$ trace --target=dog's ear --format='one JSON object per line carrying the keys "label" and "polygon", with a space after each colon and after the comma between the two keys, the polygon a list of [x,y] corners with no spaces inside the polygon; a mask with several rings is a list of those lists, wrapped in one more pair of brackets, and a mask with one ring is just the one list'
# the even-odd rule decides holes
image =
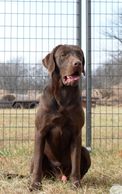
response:
{"label": "dog's ear", "polygon": [[45,58],[42,60],[43,64],[48,70],[51,75],[54,71],[56,66],[55,57],[55,53],[57,50],[61,45],[59,45],[57,46],[53,49],[51,53],[47,54]]}
{"label": "dog's ear", "polygon": [[42,61],[44,66],[47,68],[50,73],[52,73],[54,71],[55,67],[55,63],[53,55],[53,52],[50,53],[46,55],[46,56]]}
{"label": "dog's ear", "polygon": [[85,59],[83,51],[81,49],[82,53],[82,72],[85,77],[85,67],[84,69],[85,65]]}

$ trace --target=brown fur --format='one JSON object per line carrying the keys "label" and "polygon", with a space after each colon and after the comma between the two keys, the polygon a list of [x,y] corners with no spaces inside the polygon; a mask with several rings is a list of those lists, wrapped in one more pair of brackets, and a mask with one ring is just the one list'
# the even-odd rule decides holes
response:
{"label": "brown fur", "polygon": [[32,161],[31,170],[33,174],[33,178],[30,190],[36,189],[40,188],[41,181],[44,176],[48,176],[50,175],[59,178],[64,175],[68,178],[70,177],[73,185],[76,187],[80,186],[80,180],[88,170],[90,166],[91,162],[89,153],[86,148],[82,147],[81,138],[82,134],[81,130],[84,124],[84,114],[83,110],[81,106],[81,97],[79,87],[79,80],[81,73],[85,74],[84,69],[84,56],[82,51],[79,46],[65,45],[60,45],[55,47],[52,52],[47,55],[43,60],[44,66],[48,69],[51,79],[44,91],[40,101],[40,105],[36,117],[35,126],[36,124],[35,137],[35,141],[34,156]]}

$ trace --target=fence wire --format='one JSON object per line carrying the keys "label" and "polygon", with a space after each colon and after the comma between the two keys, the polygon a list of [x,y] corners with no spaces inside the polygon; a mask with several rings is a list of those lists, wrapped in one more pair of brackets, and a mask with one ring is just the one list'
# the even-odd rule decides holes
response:
{"label": "fence wire", "polygon": [[91,19],[91,26],[88,27],[91,29],[91,37],[89,37],[91,41],[91,55],[92,61],[91,59],[92,79],[92,87],[91,91],[92,93],[92,97],[96,97],[96,104],[97,104],[96,108],[92,108],[92,127],[91,125],[92,131],[92,144],[93,148],[116,149],[122,149],[122,2],[121,0],[115,1],[117,0],[92,0],[91,3]]}
{"label": "fence wire", "polygon": [[[122,41],[122,0],[89,0],[85,1],[73,0],[7,0],[1,0],[0,3],[0,85],[0,149],[8,149],[20,147],[20,146],[30,148],[34,137],[34,123],[36,110],[36,106],[39,100],[39,97],[48,78],[46,70],[42,66],[41,61],[46,54],[53,49],[53,47],[59,44],[81,44],[81,22],[82,24],[82,31],[87,27],[88,35],[88,40],[91,46],[88,49],[90,55],[86,56],[86,60],[91,66],[91,75],[85,75],[91,77],[91,101],[92,109],[87,110],[91,115],[91,145],[93,148],[116,149],[122,149],[122,65],[121,45]],[[86,18],[80,16],[86,14],[85,10],[87,1],[91,4],[91,8],[88,13],[90,21],[89,26],[86,26]],[[85,52],[86,42],[86,34],[82,33],[82,41],[83,49]],[[85,84],[83,81],[83,95],[85,92]],[[89,121],[87,116],[86,124]],[[82,13],[81,10],[81,1],[82,3]]]}
{"label": "fence wire", "polygon": [[[0,135],[0,149],[4,148],[6,149],[19,146],[25,146],[30,147],[34,134],[34,122],[36,110],[34,107],[39,99],[39,97],[47,79],[47,73],[41,64],[41,61],[46,54],[59,44],[76,44],[82,39],[76,36],[80,33],[80,25],[77,19],[80,14],[79,9],[80,5],[80,1],[72,0],[56,0],[58,1],[50,0],[1,0],[0,3],[0,67]],[[12,101],[16,102],[14,105]],[[32,104],[29,104],[31,100]]]}

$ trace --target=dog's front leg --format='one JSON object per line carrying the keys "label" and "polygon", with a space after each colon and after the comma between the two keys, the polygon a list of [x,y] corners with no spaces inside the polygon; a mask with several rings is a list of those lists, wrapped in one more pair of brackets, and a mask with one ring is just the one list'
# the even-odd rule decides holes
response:
{"label": "dog's front leg", "polygon": [[35,141],[34,152],[33,167],[33,178],[32,183],[30,188],[31,192],[32,190],[36,190],[41,188],[41,182],[43,174],[42,165],[43,158],[44,152],[45,140],[45,136],[44,138],[43,132],[39,131],[41,130],[36,130],[35,135]]}
{"label": "dog's front leg", "polygon": [[75,138],[71,146],[71,163],[72,167],[71,174],[71,179],[73,187],[80,187],[80,171],[81,155],[81,134],[79,134],[77,138]]}

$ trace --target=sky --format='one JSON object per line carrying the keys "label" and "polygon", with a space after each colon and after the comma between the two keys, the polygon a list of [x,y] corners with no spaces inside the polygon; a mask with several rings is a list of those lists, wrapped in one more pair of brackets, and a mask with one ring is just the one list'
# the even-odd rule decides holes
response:
{"label": "sky", "polygon": [[[24,63],[37,63],[55,46],[59,44],[77,44],[76,38],[77,34],[76,32],[77,24],[76,20],[77,14],[77,5],[76,0],[56,0],[58,1],[50,0],[11,0],[1,0],[0,3],[0,62],[6,62],[18,57],[19,58],[21,57]],[[106,51],[114,50],[118,50],[118,43],[105,36],[105,32],[112,28],[113,31],[115,27],[112,23],[114,20],[118,22],[118,13],[122,6],[122,0],[93,0],[91,9],[92,13],[91,21],[92,23],[92,28],[91,32],[92,40],[92,58],[95,64],[98,63],[102,63],[109,58],[109,56]],[[85,52],[86,46],[86,11],[85,13],[86,5],[85,6],[86,1],[82,1],[82,47]]]}
{"label": "sky", "polygon": [[1,61],[5,61],[11,58],[16,57],[16,55],[22,56],[25,60],[25,62],[31,62],[35,63],[56,45],[61,43],[76,44],[76,20],[75,16],[76,12],[76,5],[75,1],[59,3],[61,2],[57,0],[55,4],[54,1],[5,1],[0,1],[0,19],[1,17],[0,24],[0,55]]}

